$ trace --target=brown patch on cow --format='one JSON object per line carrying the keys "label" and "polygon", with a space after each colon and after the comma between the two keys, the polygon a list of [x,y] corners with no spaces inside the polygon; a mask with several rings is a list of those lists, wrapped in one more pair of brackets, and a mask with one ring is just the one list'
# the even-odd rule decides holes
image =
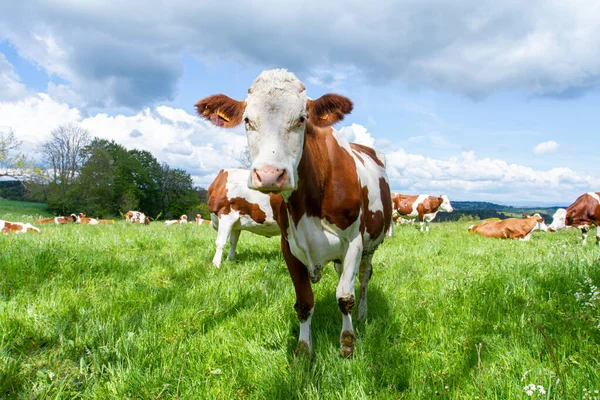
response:
{"label": "brown patch on cow", "polygon": [[2,233],[7,233],[20,231],[22,230],[22,226],[21,225],[8,222],[5,221],[4,224],[4,228],[2,229]]}
{"label": "brown patch on cow", "polygon": [[230,200],[230,207],[235,210],[239,211],[241,215],[247,215],[251,217],[254,221],[260,224],[264,223],[266,219],[266,213],[262,210],[258,204],[249,202],[245,199],[241,197],[235,197]]}
{"label": "brown patch on cow", "polygon": [[[377,152],[372,148],[364,145],[355,143],[351,143],[350,145],[353,150],[357,153],[361,153],[366,154],[378,165],[383,168],[385,168],[385,165],[383,161],[377,156]],[[361,161],[364,166],[364,162]]]}
{"label": "brown patch on cow", "polygon": [[379,179],[380,195],[383,206],[384,230],[385,233],[390,229],[392,215],[393,211],[391,197],[391,190],[388,181],[382,177]]}
{"label": "brown patch on cow", "polygon": [[283,255],[285,261],[291,278],[293,282],[296,295],[296,302],[294,306],[300,321],[305,321],[310,314],[310,310],[314,309],[314,296],[309,278],[308,270],[305,265],[292,254],[287,240],[282,234],[281,241],[281,247]]}
{"label": "brown patch on cow", "polygon": [[376,238],[384,232],[385,222],[384,217],[384,213],[380,210],[374,212],[369,209],[368,187],[364,186],[362,189],[363,205],[364,209],[363,213],[364,225],[367,232],[371,238]]}
{"label": "brown patch on cow", "polygon": [[344,119],[345,115],[351,113],[353,107],[353,103],[349,98],[335,94],[326,94],[315,100],[307,100],[307,112],[309,117],[309,121],[316,127],[328,127]]}
{"label": "brown patch on cow", "polygon": [[418,196],[399,194],[395,192],[392,196],[394,209],[401,215],[407,215],[413,212],[412,208],[415,201],[417,200]]}
{"label": "brown patch on cow", "polygon": [[[600,203],[586,193],[577,198],[576,201],[567,208],[565,220],[565,225],[580,228],[590,225],[600,225]],[[596,195],[600,196],[600,192],[596,192]]]}
{"label": "brown patch on cow", "polygon": [[[40,219],[34,220],[34,223],[38,224],[55,223],[55,218],[43,218],[45,219]],[[57,217],[60,218],[62,217]]]}
{"label": "brown patch on cow", "polygon": [[342,332],[340,339],[341,348],[340,349],[340,355],[345,358],[353,358],[353,351],[355,346],[356,340],[355,332],[346,330]]}
{"label": "brown patch on cow", "polygon": [[431,213],[436,212],[444,199],[431,196],[426,197],[417,207],[418,217],[421,222],[423,222],[424,215]]}
{"label": "brown patch on cow", "polygon": [[355,303],[355,297],[353,294],[349,294],[338,299],[338,303],[340,311],[344,314],[346,315],[351,313]]}
{"label": "brown patch on cow", "polygon": [[229,128],[237,126],[242,122],[242,118],[246,105],[245,101],[237,101],[223,94],[212,95],[199,101],[195,105],[198,115],[208,120],[215,125],[220,127]]}
{"label": "brown patch on cow", "polygon": [[229,214],[230,210],[230,204],[227,198],[227,187],[226,187],[228,172],[224,170],[221,170],[215,179],[208,188],[208,201],[207,203],[209,211],[213,214],[220,216],[223,214]]}
{"label": "brown patch on cow", "polygon": [[351,155],[343,148],[339,144],[332,134],[332,128],[319,128],[307,123],[304,146],[301,159],[298,168],[298,187],[290,196],[286,204],[287,208],[296,226],[303,215],[318,217],[325,220],[341,229],[346,229],[356,221],[360,213],[362,197],[356,165]]}

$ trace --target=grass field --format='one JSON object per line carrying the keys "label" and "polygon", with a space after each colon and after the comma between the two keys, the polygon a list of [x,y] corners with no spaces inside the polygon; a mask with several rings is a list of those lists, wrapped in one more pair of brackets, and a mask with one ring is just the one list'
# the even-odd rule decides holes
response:
{"label": "grass field", "polygon": [[[600,297],[588,298],[591,283],[600,284],[600,248],[591,243],[582,248],[579,233],[571,229],[554,234],[535,232],[530,242],[486,239],[466,233],[467,223],[433,224],[430,234],[422,234],[413,226],[399,226],[393,239],[385,241],[376,254],[369,294],[369,318],[356,324],[358,340],[354,360],[338,357],[341,321],[335,297],[336,274],[329,266],[315,289],[316,305],[312,328],[314,357],[294,356],[299,327],[294,309],[293,287],[279,251],[279,238],[268,239],[242,233],[236,262],[225,262],[219,271],[211,266],[216,233],[208,226],[164,226],[159,223],[138,227],[121,222],[104,226],[43,226],[41,234],[0,236],[0,395],[9,398],[165,398],[348,399],[364,398],[383,399],[584,399],[600,388]],[[523,387],[537,385],[530,398]]]}

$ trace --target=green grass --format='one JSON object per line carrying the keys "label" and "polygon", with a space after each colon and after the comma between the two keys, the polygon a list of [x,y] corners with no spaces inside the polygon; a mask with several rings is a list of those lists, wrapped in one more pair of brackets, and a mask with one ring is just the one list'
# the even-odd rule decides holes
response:
{"label": "green grass", "polygon": [[211,266],[216,233],[208,226],[129,225],[121,222],[104,226],[44,226],[40,235],[0,235],[0,395],[9,398],[173,398],[340,399],[344,398],[405,399],[528,399],[523,387],[530,383],[544,386],[548,394],[532,398],[583,399],[583,389],[600,389],[600,334],[595,317],[573,296],[587,275],[600,284],[600,248],[590,243],[582,248],[579,233],[571,229],[553,234],[535,232],[530,242],[487,239],[465,233],[468,223],[433,224],[430,234],[422,234],[412,226],[399,227],[393,240],[387,240],[376,253],[369,295],[369,319],[356,323],[358,340],[354,360],[338,357],[341,320],[335,298],[336,274],[330,266],[315,288],[316,306],[312,328],[314,352],[312,359],[294,356],[299,327],[295,313],[293,287],[279,251],[279,238],[266,239],[243,232],[238,248],[238,262],[225,262],[219,271]]}
{"label": "green grass", "polygon": [[46,204],[44,203],[25,202],[0,199],[0,219],[15,222],[31,222],[35,219],[50,217],[54,217],[46,208]]}

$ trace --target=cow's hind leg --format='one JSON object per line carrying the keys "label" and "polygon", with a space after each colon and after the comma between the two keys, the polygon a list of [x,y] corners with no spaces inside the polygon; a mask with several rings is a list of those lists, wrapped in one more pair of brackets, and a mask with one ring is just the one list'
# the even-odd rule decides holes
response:
{"label": "cow's hind leg", "polygon": [[234,223],[237,221],[237,216],[233,215],[233,211],[232,213],[225,215],[221,215],[219,218],[218,232],[216,242],[216,251],[213,260],[213,265],[217,268],[221,266],[222,253],[228,237],[231,234]]}
{"label": "cow's hind leg", "polygon": [[369,255],[365,255],[361,261],[360,265],[359,274],[360,290],[360,294],[357,319],[360,320],[367,317],[367,300],[368,284],[372,275],[372,254]]}
{"label": "cow's hind leg", "polygon": [[587,226],[583,226],[582,228],[581,226],[582,238],[582,244],[585,245],[586,245],[587,242],[588,228]]}
{"label": "cow's hind leg", "polygon": [[341,348],[340,352],[341,356],[348,358],[352,358],[355,345],[356,339],[352,323],[352,312],[355,302],[354,286],[358,270],[362,256],[363,247],[362,238],[359,235],[350,242],[343,261],[343,270],[337,286],[336,295],[340,311],[342,314],[342,331],[340,337],[340,342]]}
{"label": "cow's hind leg", "polygon": [[236,248],[239,238],[241,234],[241,230],[232,230],[229,237],[230,241],[230,247],[228,255],[228,260],[232,261],[233,260],[235,259],[236,253]]}

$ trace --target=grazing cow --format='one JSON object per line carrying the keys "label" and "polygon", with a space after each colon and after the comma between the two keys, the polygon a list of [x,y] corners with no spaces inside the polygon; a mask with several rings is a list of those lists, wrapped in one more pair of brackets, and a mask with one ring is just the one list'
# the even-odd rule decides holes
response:
{"label": "grazing cow", "polygon": [[393,209],[393,221],[402,223],[402,219],[408,220],[417,219],[420,221],[420,229],[422,232],[426,224],[426,231],[429,232],[429,224],[435,217],[439,211],[452,212],[453,209],[447,196],[443,195],[436,197],[428,195],[408,195],[392,193]]}
{"label": "grazing cow", "polygon": [[208,207],[211,214],[212,227],[218,232],[216,242],[216,250],[213,260],[213,265],[219,269],[221,263],[222,253],[228,237],[230,242],[230,249],[228,255],[228,260],[234,260],[236,252],[236,246],[242,230],[246,230],[259,235],[269,237],[280,235],[280,230],[274,218],[271,202],[271,197],[277,197],[274,201],[281,202],[281,195],[269,195],[248,188],[248,182],[251,171],[239,169],[221,170],[208,189]]}
{"label": "grazing cow", "polygon": [[206,224],[211,224],[211,221],[209,220],[204,220],[200,214],[196,214],[195,221],[195,223],[199,225]]}
{"label": "grazing cow", "polygon": [[546,231],[547,228],[542,217],[537,213],[532,216],[527,215],[525,218],[509,218],[504,220],[484,221],[478,224],[469,227],[469,232],[473,233],[474,232],[482,236],[497,238],[505,238],[512,239],[517,238],[525,241],[530,240],[532,231],[539,230]]}
{"label": "grazing cow", "polygon": [[597,227],[600,225],[600,192],[589,192],[583,194],[577,198],[575,202],[566,209],[558,209],[553,217],[553,221],[548,229],[552,231],[568,227],[574,227],[580,229],[582,233],[582,243],[586,245],[588,231],[594,226],[596,226],[596,240],[600,246],[600,228]]}
{"label": "grazing cow", "polygon": [[60,225],[61,224],[65,224],[72,223],[76,222],[76,218],[72,215],[70,215],[66,217],[60,216],[52,218],[47,218],[35,220],[34,223],[39,224],[43,224],[52,223]]}
{"label": "grazing cow", "polygon": [[40,230],[29,223],[11,222],[0,220],[0,231],[5,234],[10,233],[20,233],[33,232],[40,233]]}
{"label": "grazing cow", "polygon": [[188,223],[188,219],[187,215],[182,215],[181,214],[180,219],[174,220],[169,220],[165,221],[165,225],[182,224],[186,224]]}
{"label": "grazing cow", "polygon": [[392,203],[383,155],[366,146],[348,143],[344,136],[330,126],[352,111],[353,105],[348,98],[333,94],[327,94],[315,100],[308,98],[303,83],[286,70],[272,70],[261,73],[251,86],[245,101],[237,101],[221,94],[208,97],[196,103],[197,113],[218,126],[229,128],[244,123],[252,165],[248,181],[248,187],[267,193],[281,193],[284,200],[277,205],[276,197],[270,197],[275,219],[280,226],[282,252],[294,285],[297,299],[294,307],[301,324],[297,351],[312,352],[311,321],[314,311],[314,297],[311,284],[320,280],[323,268],[332,260],[339,279],[336,295],[343,322],[340,338],[341,355],[352,357],[356,340],[351,315],[355,302],[355,281],[358,274],[360,283],[360,298],[358,308],[358,319],[367,315],[367,289],[372,270],[371,261],[375,250],[384,239],[391,223]]}

